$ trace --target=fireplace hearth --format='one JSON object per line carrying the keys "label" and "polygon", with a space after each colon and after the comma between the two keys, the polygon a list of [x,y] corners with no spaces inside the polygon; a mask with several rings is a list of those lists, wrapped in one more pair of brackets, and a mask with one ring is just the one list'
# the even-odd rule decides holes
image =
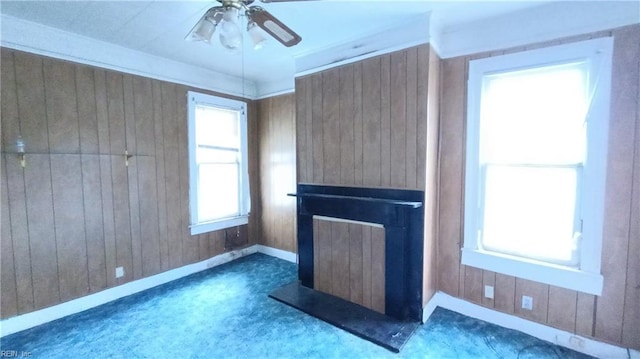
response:
{"label": "fireplace hearth", "polygon": [[[394,351],[399,351],[422,318],[423,233],[424,229],[424,192],[413,190],[332,186],[309,184],[298,184],[297,193],[289,195],[297,197],[298,277],[300,281],[272,292],[272,297]],[[378,313],[354,303],[314,290],[314,245],[313,216],[319,216],[345,220],[381,224],[385,231],[385,314]],[[367,332],[377,333],[375,337],[367,337]],[[388,330],[380,326],[387,322]],[[357,324],[355,328],[348,323]],[[388,343],[383,339],[389,337]]]}

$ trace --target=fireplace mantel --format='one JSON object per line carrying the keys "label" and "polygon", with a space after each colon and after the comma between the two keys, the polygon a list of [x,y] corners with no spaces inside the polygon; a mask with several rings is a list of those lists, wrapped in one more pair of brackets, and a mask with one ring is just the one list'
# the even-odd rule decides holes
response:
{"label": "fireplace mantel", "polygon": [[400,320],[421,320],[422,310],[423,239],[424,223],[424,191],[394,189],[330,186],[309,184],[298,184],[297,193],[289,195],[297,197],[298,225],[298,248],[299,258],[298,271],[301,284],[309,288],[314,288],[314,255],[313,216],[321,216],[371,223],[380,224],[385,228],[385,314]]}

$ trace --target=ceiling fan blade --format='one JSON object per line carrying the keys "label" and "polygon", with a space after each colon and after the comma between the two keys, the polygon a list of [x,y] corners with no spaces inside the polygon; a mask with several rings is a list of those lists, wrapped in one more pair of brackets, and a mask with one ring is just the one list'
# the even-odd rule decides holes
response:
{"label": "ceiling fan blade", "polygon": [[301,41],[301,37],[296,33],[268,12],[262,8],[255,6],[250,8],[247,12],[250,19],[266,32],[287,47],[293,46],[297,44]]}

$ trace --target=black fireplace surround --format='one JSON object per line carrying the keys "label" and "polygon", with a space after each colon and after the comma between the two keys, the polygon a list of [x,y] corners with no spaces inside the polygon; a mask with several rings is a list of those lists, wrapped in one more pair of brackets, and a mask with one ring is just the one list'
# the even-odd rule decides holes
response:
{"label": "black fireplace surround", "polygon": [[424,192],[415,190],[330,186],[310,184],[298,184],[297,193],[292,195],[297,197],[297,232],[299,261],[298,276],[302,285],[309,288],[314,288],[314,272],[313,219],[314,215],[381,224],[385,227],[385,314],[399,320],[422,321],[423,238],[424,228]]}

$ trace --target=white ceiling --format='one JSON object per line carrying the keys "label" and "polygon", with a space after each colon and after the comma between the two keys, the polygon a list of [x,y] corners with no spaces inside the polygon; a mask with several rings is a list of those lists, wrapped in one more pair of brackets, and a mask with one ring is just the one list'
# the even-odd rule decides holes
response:
{"label": "white ceiling", "polygon": [[[0,3],[0,14],[20,19],[153,55],[208,70],[244,78],[257,83],[292,81],[296,70],[296,58],[333,48],[339,45],[385,31],[422,17],[427,22],[437,20],[440,31],[450,32],[469,23],[542,6],[554,0],[519,1],[418,1],[362,1],[327,0],[323,1],[298,1],[263,4],[257,1],[253,4],[263,7],[302,36],[302,43],[288,49],[270,37],[267,46],[259,50],[253,50],[247,37],[244,50],[239,54],[229,54],[216,42],[213,46],[202,43],[186,42],[184,37],[209,7],[220,5],[217,1],[4,1]],[[425,42],[429,41],[429,34],[425,34]]]}

